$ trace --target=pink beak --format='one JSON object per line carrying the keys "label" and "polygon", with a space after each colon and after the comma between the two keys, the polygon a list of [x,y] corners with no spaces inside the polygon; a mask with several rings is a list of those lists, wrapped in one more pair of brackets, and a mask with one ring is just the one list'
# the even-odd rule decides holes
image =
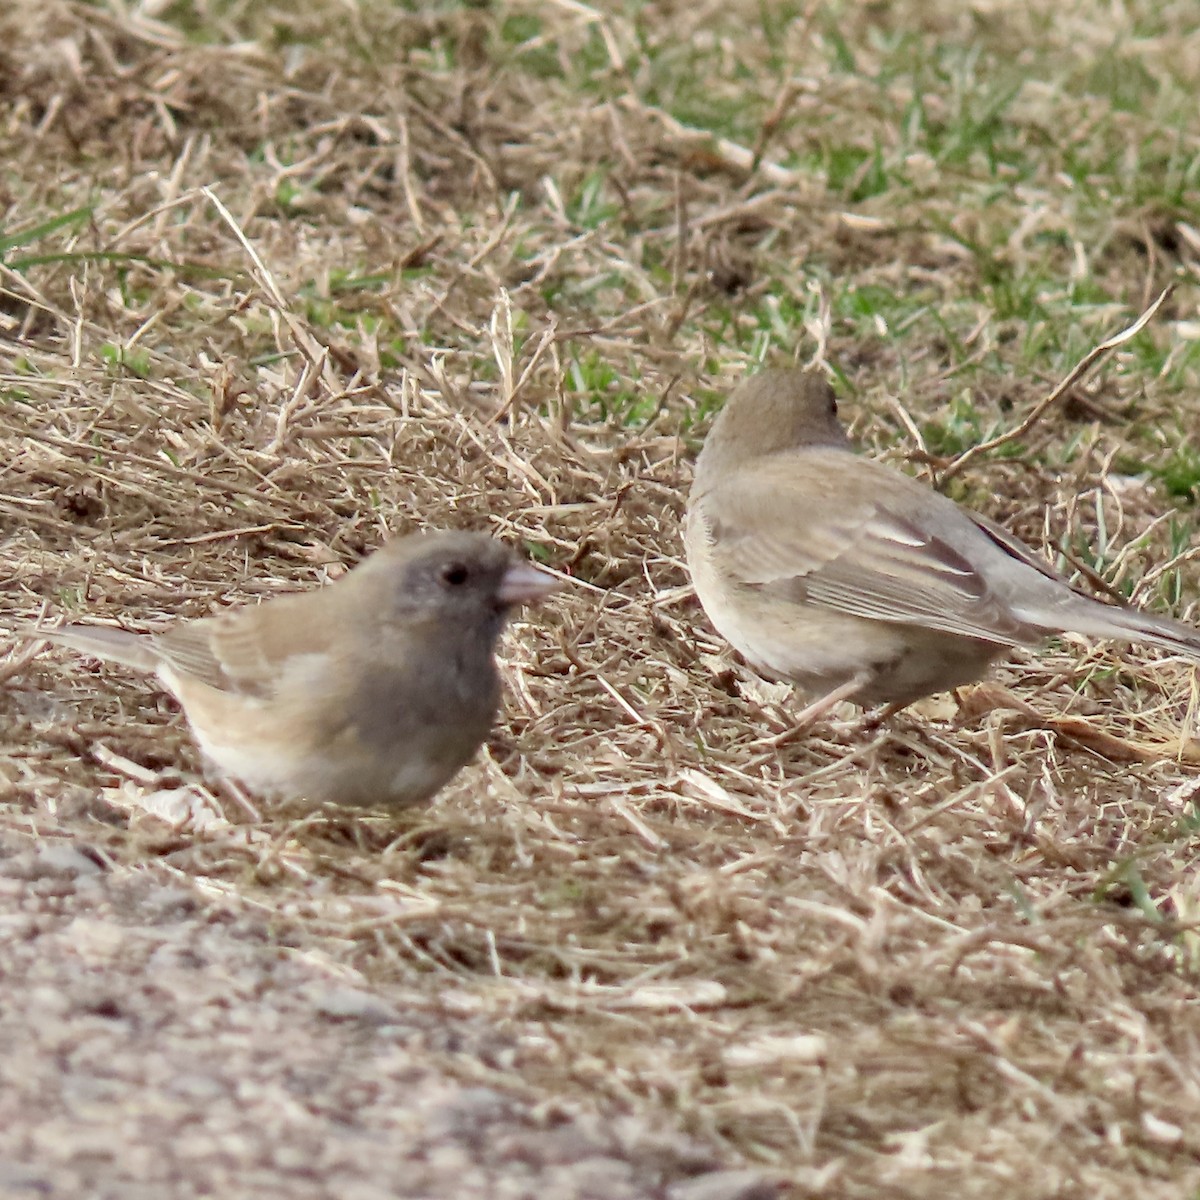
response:
{"label": "pink beak", "polygon": [[507,606],[535,602],[542,599],[556,591],[562,586],[559,580],[523,561],[514,564],[507,569],[500,583],[498,599],[501,604]]}

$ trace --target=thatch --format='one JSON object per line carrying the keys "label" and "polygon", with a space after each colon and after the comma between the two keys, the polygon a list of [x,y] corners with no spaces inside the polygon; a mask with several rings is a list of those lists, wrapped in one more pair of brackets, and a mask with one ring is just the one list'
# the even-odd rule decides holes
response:
{"label": "thatch", "polygon": [[[207,790],[180,716],[149,682],[54,651],[27,661],[14,634],[0,692],[2,825],[12,839],[72,839],[119,874],[184,887],[210,920],[233,914],[387,1004],[426,1003],[446,1020],[482,1020],[510,1049],[496,1056],[430,1051],[438,1069],[562,1113],[637,1119],[691,1136],[726,1164],[770,1168],[803,1196],[1180,1196],[1200,1188],[1200,1013],[1197,1008],[1195,675],[1189,665],[1137,649],[1067,645],[1012,657],[981,690],[926,702],[872,731],[851,708],[791,739],[792,697],[734,661],[691,597],[678,533],[693,453],[721,397],[760,357],[830,362],[865,448],[935,473],[965,447],[1015,424],[1089,348],[1126,324],[1172,278],[1181,284],[1145,334],[1113,354],[1015,446],[972,462],[948,489],[1118,591],[1183,617],[1195,612],[1194,498],[1164,488],[1197,452],[1195,120],[1173,134],[1177,167],[1154,157],[1155,117],[1078,81],[1126,23],[1118,66],[1150,75],[1161,107],[1200,87],[1200,44],[1184,4],[1136,19],[1121,6],[902,4],[807,13],[764,32],[758,5],[649,6],[637,16],[570,5],[432,6],[419,13],[367,2],[212,6],[43,3],[0,15],[5,232],[0,354],[0,557],[8,629],[47,615],[146,626],[321,583],[394,531],[444,526],[486,528],[578,581],[506,637],[507,711],[485,753],[429,810],[395,817],[283,808],[252,815]],[[1004,124],[938,160],[901,144],[918,108],[946,139]],[[927,79],[883,75],[892,38],[941,64]],[[1174,204],[1138,188],[1138,172],[1179,171]],[[1030,74],[994,119],[1008,60]],[[1087,204],[1088,169],[1115,193]],[[1122,146],[1146,152],[1120,176]]]}

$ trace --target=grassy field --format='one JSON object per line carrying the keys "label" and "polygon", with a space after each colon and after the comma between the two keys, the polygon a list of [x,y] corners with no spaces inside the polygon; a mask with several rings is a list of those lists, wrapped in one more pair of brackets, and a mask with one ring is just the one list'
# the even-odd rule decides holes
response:
{"label": "grassy field", "polygon": [[506,637],[507,712],[485,754],[428,810],[399,817],[272,809],[254,821],[203,790],[197,756],[173,707],[142,680],[53,651],[28,661],[14,636],[0,665],[0,823],[14,837],[86,842],[118,872],[182,884],[210,911],[251,913],[274,942],[316,956],[382,999],[422,994],[434,1009],[485,1019],[517,1049],[501,1062],[443,1052],[438,1069],[566,1114],[638,1119],[689,1135],[728,1164],[761,1167],[795,1197],[1200,1197],[1200,750],[1196,675],[1187,664],[1135,649],[1065,644],[1013,657],[980,688],[922,703],[873,731],[850,708],[798,740],[785,736],[796,701],[735,662],[690,596],[679,530],[695,450],[727,391],[759,362],[828,362],[863,449],[936,481],[962,451],[1014,428],[1088,352],[1176,285],[1144,330],[1111,353],[1026,433],[967,463],[945,490],[1007,524],[1085,584],[1200,620],[1200,21],[1191,0],[899,0],[876,3],[386,3],[380,0],[21,1],[0,13],[0,545],[7,625],[48,617],[119,619],[135,627],[320,583],[393,531],[450,525],[488,529],[579,581]]}

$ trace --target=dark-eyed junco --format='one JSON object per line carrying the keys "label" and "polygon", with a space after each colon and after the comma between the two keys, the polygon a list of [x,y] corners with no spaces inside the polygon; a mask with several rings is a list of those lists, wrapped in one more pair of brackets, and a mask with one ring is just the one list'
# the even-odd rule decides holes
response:
{"label": "dark-eyed junco", "polygon": [[493,651],[510,609],[553,592],[558,583],[485,534],[441,532],[394,539],[330,586],[174,625],[161,633],[138,634],[111,627],[71,625],[32,634],[154,674],[181,705],[199,745],[218,770],[260,794],[357,805],[406,806],[432,797],[475,753],[491,728],[501,692]]}
{"label": "dark-eyed junco", "polygon": [[750,377],[737,388],[714,423],[699,457],[688,505],[685,539],[688,562],[700,601],[715,626],[759,671],[794,683],[813,696],[897,705],[978,679],[1004,650],[1062,631],[1145,643],[1195,658],[1200,657],[1200,631],[1175,621],[1100,602],[1077,592],[1022,543],[997,526],[895,469],[856,455],[838,419],[834,393],[822,376],[794,370],[767,370]]}

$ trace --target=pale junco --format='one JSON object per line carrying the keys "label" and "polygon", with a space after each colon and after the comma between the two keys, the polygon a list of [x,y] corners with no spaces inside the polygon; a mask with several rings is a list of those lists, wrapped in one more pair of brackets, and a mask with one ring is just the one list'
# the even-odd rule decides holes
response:
{"label": "pale junco", "polygon": [[219,771],[259,794],[356,805],[407,806],[430,798],[473,756],[491,729],[501,691],[493,650],[511,608],[555,591],[558,582],[483,533],[440,532],[393,539],[332,585],[174,625],[161,633],[139,634],[112,627],[70,625],[33,634],[92,655],[153,673],[180,703],[201,748]]}
{"label": "pale junco", "polygon": [[762,673],[794,683],[812,696],[902,706],[920,697],[978,679],[1005,649],[1063,631],[1144,643],[1194,658],[1200,657],[1200,631],[1175,621],[1099,602],[1074,590],[1016,537],[905,474],[856,454],[840,423],[833,391],[822,376],[795,370],[766,370],[747,379],[734,391],[713,425],[697,463],[685,529],[687,559],[700,601],[717,630]]}

